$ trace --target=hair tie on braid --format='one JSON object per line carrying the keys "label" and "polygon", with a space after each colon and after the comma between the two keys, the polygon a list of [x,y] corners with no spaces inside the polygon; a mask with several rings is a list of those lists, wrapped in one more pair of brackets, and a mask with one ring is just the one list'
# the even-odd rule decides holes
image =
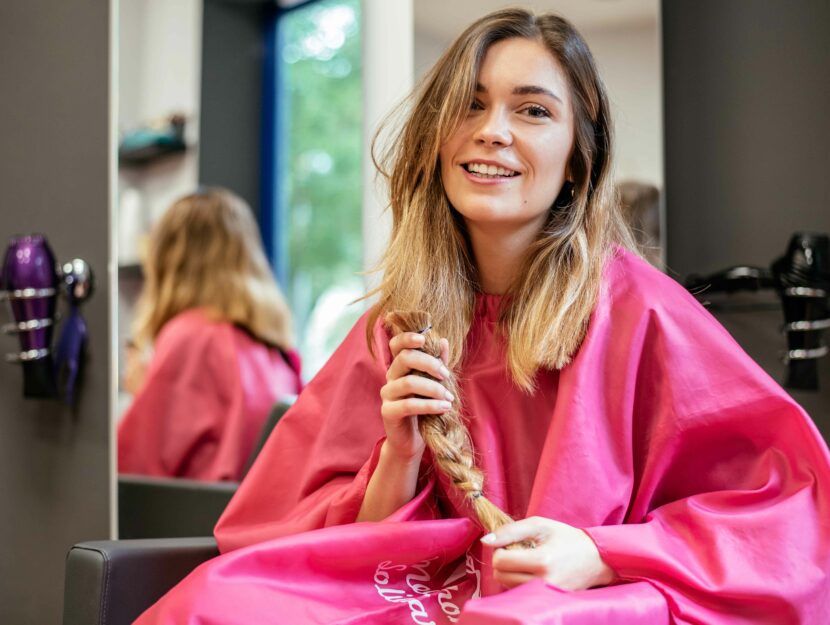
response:
{"label": "hair tie on braid", "polygon": [[[484,474],[475,466],[472,445],[468,431],[462,419],[459,403],[456,399],[449,411],[442,414],[419,415],[418,420],[419,430],[438,468],[462,494],[469,501],[477,519],[487,532],[492,532],[505,525],[514,522],[512,518],[491,502],[483,494]],[[429,313],[418,311],[406,312],[390,312],[385,318],[387,324],[396,335],[405,332],[416,332],[425,336],[424,346],[419,350],[440,359],[442,349],[440,336],[433,331]],[[459,395],[454,376],[438,381],[457,398]],[[527,541],[513,544],[508,548],[533,548],[533,543]],[[427,374],[413,369],[412,374],[432,378]]]}

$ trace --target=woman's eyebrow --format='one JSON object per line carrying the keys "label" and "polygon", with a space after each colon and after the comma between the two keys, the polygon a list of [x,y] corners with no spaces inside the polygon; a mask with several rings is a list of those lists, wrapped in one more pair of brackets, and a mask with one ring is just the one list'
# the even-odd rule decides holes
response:
{"label": "woman's eyebrow", "polygon": [[560,98],[551,91],[543,87],[534,85],[525,85],[521,86],[514,87],[512,94],[516,95],[544,95],[556,100],[561,104],[563,103],[561,98]]}
{"label": "woman's eyebrow", "polygon": [[[547,88],[535,85],[523,85],[515,87],[512,91],[512,95],[544,95],[553,98],[561,104],[563,104],[563,100]],[[476,85],[476,92],[483,93],[487,93],[487,89],[482,84],[478,83]]]}

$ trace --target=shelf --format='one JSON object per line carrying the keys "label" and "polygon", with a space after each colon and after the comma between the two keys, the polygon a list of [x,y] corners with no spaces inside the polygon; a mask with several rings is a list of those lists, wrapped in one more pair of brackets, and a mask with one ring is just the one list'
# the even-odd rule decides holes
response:
{"label": "shelf", "polygon": [[183,143],[163,143],[143,146],[139,148],[127,150],[119,150],[119,165],[127,167],[142,167],[177,154],[183,154],[187,152],[189,148]]}

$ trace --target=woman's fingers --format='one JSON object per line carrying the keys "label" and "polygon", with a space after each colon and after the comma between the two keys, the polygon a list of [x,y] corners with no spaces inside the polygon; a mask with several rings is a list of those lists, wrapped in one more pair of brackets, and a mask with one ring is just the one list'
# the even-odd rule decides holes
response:
{"label": "woman's fingers", "polygon": [[534,517],[530,517],[506,525],[483,537],[481,541],[490,546],[498,548],[524,541],[540,542],[547,538],[550,531],[550,520]]}
{"label": "woman's fingers", "polygon": [[506,572],[494,570],[493,576],[495,580],[507,587],[512,588],[532,580],[536,577],[525,573]]}
{"label": "woman's fingers", "polygon": [[437,380],[444,380],[451,374],[447,368],[449,344],[442,340],[440,358],[434,357],[420,350],[425,343],[425,337],[417,333],[400,333],[390,340],[389,345],[393,360],[387,372],[387,382],[380,391],[382,401],[381,412],[390,448],[407,450],[417,447],[423,449],[423,441],[418,431],[416,415],[441,414],[452,410],[453,395]]}
{"label": "woman's fingers", "polygon": [[444,365],[448,365],[449,361],[449,341],[445,338],[441,338],[441,360],[443,361]]}
{"label": "woman's fingers", "polygon": [[412,416],[426,414],[441,414],[451,409],[451,404],[449,401],[418,398],[407,398],[395,401],[384,401],[381,408],[382,416],[386,419],[399,419]]}
{"label": "woman's fingers", "polygon": [[402,349],[394,359],[387,372],[387,380],[392,381],[407,375],[413,370],[416,370],[427,374],[439,380],[444,379],[449,376],[449,372],[444,364],[440,360],[421,351],[414,349]]}
{"label": "woman's fingers", "polygon": [[427,399],[433,399],[450,401],[454,401],[454,396],[441,384],[429,378],[413,374],[411,374],[391,381],[382,387],[381,392],[381,398],[385,401],[394,401],[412,396],[417,396]]}
{"label": "woman's fingers", "polygon": [[494,571],[511,572],[519,572],[537,575],[545,573],[548,565],[547,554],[544,550],[538,549],[496,549],[493,555],[492,563]]}
{"label": "woman's fingers", "polygon": [[423,347],[425,343],[425,338],[422,334],[411,332],[404,332],[393,337],[389,342],[390,349],[393,359],[404,349],[419,349]]}

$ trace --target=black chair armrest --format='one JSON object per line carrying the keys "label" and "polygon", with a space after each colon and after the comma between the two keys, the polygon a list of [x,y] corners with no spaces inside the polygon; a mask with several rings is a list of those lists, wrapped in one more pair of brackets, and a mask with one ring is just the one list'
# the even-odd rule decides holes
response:
{"label": "black chair armrest", "polygon": [[129,625],[145,610],[201,563],[219,554],[215,540],[208,537],[182,538],[83,542],[72,547],[67,556],[65,578],[63,625]]}

